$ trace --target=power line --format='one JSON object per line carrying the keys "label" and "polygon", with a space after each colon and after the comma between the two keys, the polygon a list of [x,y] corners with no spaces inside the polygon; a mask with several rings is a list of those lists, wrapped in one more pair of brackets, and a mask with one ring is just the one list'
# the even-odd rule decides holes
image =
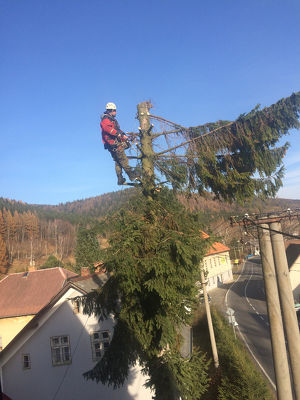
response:
{"label": "power line", "polygon": [[260,229],[265,230],[269,230],[267,231],[278,233],[284,235],[282,236],[286,236],[291,237],[296,239],[300,239],[300,236],[298,235],[293,235],[286,232],[284,232],[280,231],[265,227],[263,227],[258,223],[254,223],[256,222],[248,218],[247,221],[250,221],[253,225],[258,227]]}
{"label": "power line", "polygon": [[300,236],[281,231],[275,230],[269,227],[262,227],[261,224],[265,224],[283,220],[284,219],[292,219],[296,217],[299,218],[300,214],[300,210],[299,208],[292,210],[288,208],[287,210],[257,214],[252,214],[252,218],[246,213],[243,217],[231,216],[230,219],[231,226],[238,225],[243,225],[247,231],[248,225],[255,226],[260,229],[265,230],[276,233],[281,234],[284,236],[290,237],[296,239],[300,239]]}

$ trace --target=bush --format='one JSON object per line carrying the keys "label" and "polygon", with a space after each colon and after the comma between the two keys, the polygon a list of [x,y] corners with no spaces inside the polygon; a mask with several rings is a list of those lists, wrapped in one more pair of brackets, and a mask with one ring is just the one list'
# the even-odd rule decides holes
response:
{"label": "bush", "polygon": [[62,267],[64,266],[62,262],[55,257],[54,255],[50,255],[46,261],[40,268],[41,269],[45,269],[58,267]]}
{"label": "bush", "polygon": [[223,317],[213,310],[213,317],[215,333],[220,362],[221,376],[221,383],[218,389],[218,400],[272,400],[273,396],[266,382],[243,346],[239,341],[234,339],[232,329],[226,322]]}

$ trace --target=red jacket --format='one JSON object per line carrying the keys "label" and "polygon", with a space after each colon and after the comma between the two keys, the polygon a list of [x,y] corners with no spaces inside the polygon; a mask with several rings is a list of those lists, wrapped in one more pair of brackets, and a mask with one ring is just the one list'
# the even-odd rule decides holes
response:
{"label": "red jacket", "polygon": [[118,135],[120,141],[125,141],[127,137],[123,138],[123,133],[120,129],[119,125],[116,119],[108,114],[104,113],[101,119],[101,123],[100,124],[102,132],[102,140],[104,144],[114,145],[118,143],[117,139]]}

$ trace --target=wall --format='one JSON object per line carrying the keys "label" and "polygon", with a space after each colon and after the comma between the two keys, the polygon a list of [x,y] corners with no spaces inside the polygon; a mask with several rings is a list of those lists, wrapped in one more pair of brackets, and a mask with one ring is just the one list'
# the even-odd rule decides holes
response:
{"label": "wall", "polygon": [[[34,333],[16,352],[3,367],[3,391],[14,400],[80,400],[86,399],[91,400],[118,400],[150,400],[152,396],[150,391],[142,387],[146,379],[137,368],[133,370],[127,382],[121,389],[115,390],[93,381],[85,381],[82,374],[96,365],[92,360],[91,342],[89,333],[94,330],[105,329],[113,330],[113,320],[107,320],[99,324],[98,319],[93,316],[89,317],[80,313],[74,313],[72,303],[66,299],[79,293],[70,289],[61,305],[55,311]],[[50,342],[50,336],[69,335],[71,344],[72,364],[59,366],[52,366]],[[29,353],[31,358],[31,369],[26,370],[22,369],[22,354]]]}
{"label": "wall", "polygon": [[0,319],[0,336],[2,339],[2,349],[7,346],[7,345],[23,328],[34,316],[35,315],[32,315],[28,316],[16,317],[4,318]]}
{"label": "wall", "polygon": [[220,253],[214,254],[205,257],[203,261],[205,270],[207,271],[207,280],[208,278],[207,290],[215,288],[222,283],[230,282],[233,278],[232,273],[232,268],[228,251]]}
{"label": "wall", "polygon": [[300,254],[298,257],[291,267],[290,272],[290,279],[293,292],[294,299],[295,303],[300,303]]}

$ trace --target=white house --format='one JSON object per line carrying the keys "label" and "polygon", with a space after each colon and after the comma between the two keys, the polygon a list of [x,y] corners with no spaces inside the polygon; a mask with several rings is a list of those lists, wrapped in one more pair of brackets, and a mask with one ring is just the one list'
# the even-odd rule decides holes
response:
{"label": "white house", "polygon": [[116,390],[97,382],[83,379],[83,373],[91,369],[101,357],[112,336],[114,322],[112,318],[100,322],[96,316],[83,315],[79,306],[70,299],[86,293],[85,286],[90,289],[95,285],[95,277],[78,277],[68,283],[61,290],[45,307],[34,316],[31,320],[0,353],[0,374],[3,392],[13,400],[118,400],[151,400],[153,393],[144,387],[147,378],[141,372],[139,367],[132,369],[128,379],[123,387]]}
{"label": "white house", "polygon": [[300,303],[300,240],[290,240],[285,243],[286,247],[286,254],[288,263],[290,279],[295,303]]}
{"label": "white house", "polygon": [[[228,282],[232,281],[233,277],[232,272],[232,267],[229,254],[230,249],[222,243],[218,242],[214,242],[212,246],[211,246],[203,259],[203,266],[206,273],[207,283],[207,289],[208,291],[214,288],[218,287],[219,284]],[[203,232],[202,234],[203,238],[207,238],[210,236]]]}

